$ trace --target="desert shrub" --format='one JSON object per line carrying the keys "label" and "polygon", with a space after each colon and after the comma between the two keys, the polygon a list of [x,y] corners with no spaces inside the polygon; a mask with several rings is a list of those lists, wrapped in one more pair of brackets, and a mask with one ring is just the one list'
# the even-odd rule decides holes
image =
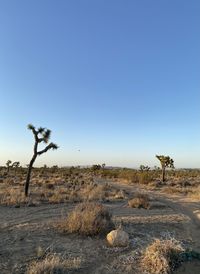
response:
{"label": "desert shrub", "polygon": [[101,201],[105,199],[107,195],[107,193],[110,189],[108,185],[104,184],[100,185],[88,185],[83,188],[80,194],[80,195],[83,201],[84,200],[89,201],[93,201],[97,200]]}
{"label": "desert shrub", "polygon": [[34,261],[29,265],[27,269],[26,274],[62,274],[69,273],[69,270],[72,269],[76,269],[80,267],[81,260],[78,258],[69,258],[65,259],[60,256],[56,254],[47,254],[44,259]]}
{"label": "desert shrub", "polygon": [[143,208],[148,209],[150,205],[149,203],[149,199],[148,195],[144,194],[140,194],[138,193],[135,197],[128,201],[128,205],[133,208]]}
{"label": "desert shrub", "polygon": [[90,202],[85,202],[87,203],[82,203],[77,205],[69,214],[65,220],[61,221],[61,222],[58,226],[59,229],[64,232],[71,233],[76,233],[84,235],[94,235],[101,234],[105,233],[109,231],[113,228],[113,224],[111,219],[111,215],[108,211],[102,204]]}
{"label": "desert shrub", "polygon": [[142,173],[138,174],[139,183],[142,184],[147,184],[151,182],[152,182],[153,178],[152,179],[152,174],[149,173],[151,172],[140,172]]}
{"label": "desert shrub", "polygon": [[88,183],[84,181],[81,181],[77,184],[71,183],[68,187],[68,200],[72,202],[101,201],[103,201],[111,198],[115,196],[116,192],[116,189],[108,184],[96,184],[92,182]]}
{"label": "desert shrub", "polygon": [[5,178],[3,182],[8,185],[14,185],[15,184],[15,180],[12,178],[9,177]]}
{"label": "desert shrub", "polygon": [[182,188],[175,186],[177,187],[174,187],[168,186],[164,188],[163,191],[168,194],[173,194],[171,195],[176,194],[182,194],[186,195],[186,194],[191,192],[191,190],[187,188]]}
{"label": "desert shrub", "polygon": [[18,206],[22,204],[26,204],[26,203],[30,202],[30,198],[25,197],[23,191],[22,193],[21,189],[9,188],[8,187],[2,195],[1,194],[0,200],[0,204],[9,205],[13,205]]}
{"label": "desert shrub", "polygon": [[68,194],[69,196],[68,189],[63,187],[62,187],[58,186],[60,187],[54,187],[54,189],[47,189],[45,188],[41,189],[40,197],[45,200],[46,200],[50,203],[54,204],[59,203],[63,203],[69,201],[69,199]]}
{"label": "desert shrub", "polygon": [[192,191],[188,193],[188,196],[194,199],[195,200],[200,201],[200,186],[196,187],[195,187],[191,190]]}
{"label": "desert shrub", "polygon": [[168,274],[177,267],[181,260],[181,255],[184,251],[184,250],[180,243],[176,240],[172,238],[172,239],[163,240],[157,239],[151,244],[145,250],[141,260],[141,266],[145,272],[146,271],[148,272],[146,273],[159,274]]}
{"label": "desert shrub", "polygon": [[65,197],[64,196],[59,190],[55,190],[54,192],[48,194],[48,199],[49,203],[55,204],[58,203],[62,203],[66,201]]}
{"label": "desert shrub", "polygon": [[137,170],[130,169],[126,168],[121,168],[117,169],[102,169],[101,172],[101,176],[103,177],[115,179],[120,179],[120,181],[123,181],[129,183],[138,182]]}
{"label": "desert shrub", "polygon": [[53,183],[49,183],[49,181],[47,179],[45,183],[47,183],[46,186],[47,189],[54,189],[55,187]]}
{"label": "desert shrub", "polygon": [[128,182],[129,183],[138,183],[138,174],[136,173],[139,173],[135,170],[128,169],[124,169],[120,171],[118,177],[120,179],[122,179]]}
{"label": "desert shrub", "polygon": [[118,176],[118,170],[112,169],[102,169],[101,171],[101,175],[102,177],[111,178],[117,178]]}

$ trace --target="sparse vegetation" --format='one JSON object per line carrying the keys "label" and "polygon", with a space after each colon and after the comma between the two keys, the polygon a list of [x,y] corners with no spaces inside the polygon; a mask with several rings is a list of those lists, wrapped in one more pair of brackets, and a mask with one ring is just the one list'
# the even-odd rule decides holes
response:
{"label": "sparse vegetation", "polygon": [[200,201],[200,185],[196,187],[194,187],[187,192],[188,196],[197,201]]}
{"label": "sparse vegetation", "polygon": [[19,206],[22,205],[27,204],[30,200],[29,198],[24,196],[24,194],[21,189],[9,188],[8,188],[4,191],[3,195],[0,196],[0,204],[9,205]]}
{"label": "sparse vegetation", "polygon": [[[28,168],[20,167],[16,170],[11,167],[8,176],[5,172],[5,166],[0,169],[1,174],[0,203],[5,206],[11,206],[16,218],[11,215],[12,219],[4,224],[17,238],[17,245],[22,248],[20,252],[24,255],[28,252],[23,253],[23,239],[25,231],[30,231],[34,238],[30,237],[28,247],[38,240],[38,234],[42,245],[47,241],[51,241],[54,234],[56,246],[60,260],[48,260],[43,256],[25,266],[27,271],[32,271],[36,273],[42,269],[51,269],[55,270],[57,266],[61,267],[60,273],[73,272],[75,268],[67,268],[63,264],[66,250],[79,256],[81,252],[79,246],[86,244],[83,248],[89,266],[91,260],[93,264],[98,256],[106,258],[109,253],[103,273],[107,273],[107,265],[113,271],[112,267],[114,257],[118,263],[117,270],[121,273],[132,273],[123,268],[120,259],[134,260],[134,267],[144,266],[142,271],[137,269],[135,273],[145,273],[144,259],[145,251],[142,255],[142,263],[140,263],[142,247],[150,245],[153,235],[158,237],[168,229],[173,233],[178,226],[177,235],[185,238],[185,231],[182,225],[183,217],[168,207],[167,203],[154,199],[153,191],[150,199],[147,193],[149,188],[157,191],[157,196],[161,190],[162,195],[170,196],[175,193],[187,199],[197,206],[199,199],[199,192],[200,172],[196,170],[168,170],[168,180],[164,185],[159,181],[160,171],[153,169],[149,170],[119,169],[100,169],[94,174],[90,167],[86,168],[74,167],[59,168],[58,166],[48,167],[49,166],[36,167],[32,168],[31,191],[28,197],[24,196],[23,187]],[[130,247],[114,247],[106,244],[105,235],[121,224],[130,237]],[[133,253],[137,251],[137,260],[127,254],[134,243]],[[92,273],[90,268],[82,270],[88,273]],[[183,253],[181,258],[192,256]],[[29,208],[29,206],[37,206],[41,204],[39,208]],[[24,221],[20,220],[22,214],[24,214]],[[158,262],[160,255],[154,259]],[[147,211],[139,208],[152,209]],[[96,235],[103,235],[100,237],[92,237]],[[184,220],[185,225],[190,225]],[[8,227],[13,224],[13,229]],[[13,273],[21,272],[13,270]],[[43,209],[45,214],[43,219]],[[6,216],[6,220],[11,218]],[[145,180],[141,179],[143,175]],[[152,270],[154,265],[152,261]],[[140,244],[136,245],[139,240]],[[161,263],[158,263],[159,268]]]}
{"label": "sparse vegetation", "polygon": [[26,274],[62,274],[69,273],[70,270],[76,269],[80,268],[81,263],[81,259],[79,258],[65,258],[58,254],[50,253],[43,258],[32,262],[30,264],[27,268]]}

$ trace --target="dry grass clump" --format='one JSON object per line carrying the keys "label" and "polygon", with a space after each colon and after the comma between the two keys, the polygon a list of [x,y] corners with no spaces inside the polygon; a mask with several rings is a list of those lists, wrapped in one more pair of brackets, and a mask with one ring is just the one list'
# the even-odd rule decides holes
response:
{"label": "dry grass clump", "polygon": [[90,201],[99,200],[101,201],[105,199],[106,193],[107,190],[105,185],[86,185],[86,186],[82,188],[80,192],[80,197],[81,195],[82,200],[86,200]]}
{"label": "dry grass clump", "polygon": [[200,185],[199,187],[193,188],[189,194],[188,192],[188,196],[193,199],[197,201],[200,201]]}
{"label": "dry grass clump", "polygon": [[140,208],[149,209],[150,206],[149,199],[148,195],[144,194],[137,194],[135,197],[128,201],[128,203],[129,207],[136,208]]}
{"label": "dry grass clump", "polygon": [[191,192],[191,189],[187,188],[182,188],[178,186],[166,186],[163,190],[165,193],[174,195],[176,194],[180,194],[185,195]]}
{"label": "dry grass clump", "polygon": [[153,181],[153,177],[151,173],[150,175],[150,172],[141,172],[143,173],[139,173],[138,176],[139,184],[148,184],[152,182]]}
{"label": "dry grass clump", "polygon": [[33,262],[29,265],[27,269],[26,274],[62,274],[69,273],[70,268],[71,269],[75,269],[79,268],[81,263],[81,259],[79,258],[69,258],[65,259],[59,255],[55,254],[48,254],[41,260],[37,260]]}
{"label": "dry grass clump", "polygon": [[5,190],[3,194],[1,194],[0,199],[0,204],[7,205],[12,205],[19,206],[19,205],[28,203],[30,199],[27,197],[25,197],[24,193],[21,189],[9,188]]}
{"label": "dry grass clump", "polygon": [[168,194],[178,194],[179,193],[180,195],[181,191],[179,187],[178,190],[176,187],[168,186],[164,188],[163,191],[164,192]]}
{"label": "dry grass clump", "polygon": [[163,240],[157,239],[150,245],[147,247],[143,255],[141,262],[141,266],[143,270],[147,273],[156,274],[168,274],[176,268],[180,262],[180,256],[183,251],[184,253],[184,250],[180,243],[176,240],[172,238],[172,239]]}
{"label": "dry grass clump", "polygon": [[5,177],[7,178],[4,178],[2,182],[6,184],[7,185],[14,185],[15,183],[15,182],[14,178],[10,177]]}
{"label": "dry grass clump", "polygon": [[90,184],[92,185],[87,185],[82,188],[79,193],[79,196],[82,201],[103,201],[107,200],[114,199],[115,195],[116,195],[117,191],[114,187],[112,187],[108,184]]}
{"label": "dry grass clump", "polygon": [[68,194],[67,189],[66,189],[62,187],[57,187],[56,189],[52,191],[46,192],[48,195],[48,201],[51,203],[62,203],[67,201],[68,199]]}
{"label": "dry grass clump", "polygon": [[62,232],[73,233],[77,233],[83,235],[90,235],[90,236],[99,234],[103,234],[109,231],[113,228],[113,224],[111,219],[111,215],[108,211],[102,204],[91,202],[85,202],[87,203],[82,203],[77,205],[69,214],[65,220],[61,221],[58,227]]}

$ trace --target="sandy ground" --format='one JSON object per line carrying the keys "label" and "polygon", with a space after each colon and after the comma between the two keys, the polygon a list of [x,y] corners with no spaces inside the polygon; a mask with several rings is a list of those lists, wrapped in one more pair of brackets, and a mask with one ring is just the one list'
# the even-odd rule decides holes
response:
{"label": "sandy ground", "polygon": [[[111,248],[107,246],[105,238],[101,237],[85,237],[74,235],[67,235],[59,233],[55,228],[54,225],[61,217],[65,217],[74,206],[68,204],[46,205],[41,205],[34,207],[22,207],[18,208],[2,206],[0,208],[0,274],[25,273],[26,265],[36,257],[39,246],[44,250],[49,248],[57,253],[64,253],[70,256],[82,258],[81,268],[76,270],[70,270],[69,273],[99,274],[124,273],[135,273],[139,274],[137,266],[137,252],[149,244],[155,238],[174,236],[174,237],[183,241],[185,245],[191,247],[195,250],[200,252],[200,203],[194,202],[188,199],[156,192],[147,191],[151,198],[151,209],[147,210],[143,209],[132,209],[127,206],[127,201],[110,202],[105,204],[113,214],[113,219],[116,225],[122,223],[125,230],[129,233],[131,241],[129,248]],[[194,261],[189,263],[184,263],[182,267],[177,270],[177,274],[200,274],[200,262]],[[137,187],[118,183],[113,183],[114,185],[127,190],[131,193],[137,190]],[[141,191],[147,192],[145,189]]]}

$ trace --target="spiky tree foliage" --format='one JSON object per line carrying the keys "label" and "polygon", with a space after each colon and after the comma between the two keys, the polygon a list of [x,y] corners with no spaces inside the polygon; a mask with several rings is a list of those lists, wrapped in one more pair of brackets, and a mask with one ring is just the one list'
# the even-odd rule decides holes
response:
{"label": "spiky tree foliage", "polygon": [[10,160],[9,159],[6,163],[7,169],[7,174],[9,174],[10,169],[12,161]]}
{"label": "spiky tree foliage", "polygon": [[160,162],[162,170],[162,182],[166,181],[165,180],[165,174],[166,168],[174,168],[174,160],[168,156],[160,155],[156,155],[156,157]]}
{"label": "spiky tree foliage", "polygon": [[151,170],[150,169],[150,167],[142,165],[140,165],[140,171],[142,172]]}
{"label": "spiky tree foliage", "polygon": [[[29,124],[28,127],[29,130],[31,130],[34,136],[34,141],[33,155],[28,167],[27,178],[26,177],[25,188],[25,196],[29,195],[28,194],[29,185],[30,181],[31,173],[33,166],[34,163],[37,157],[38,156],[39,156],[51,149],[57,149],[58,147],[57,145],[51,142],[50,144],[49,141],[51,133],[51,131],[50,130],[42,127],[40,127],[37,129],[31,124]],[[43,143],[48,144],[44,149],[40,150],[38,150],[38,147],[40,143]]]}
{"label": "spiky tree foliage", "polygon": [[13,162],[12,166],[15,170],[15,176],[17,171],[17,170],[20,165],[20,162],[16,161],[17,162]]}
{"label": "spiky tree foliage", "polygon": [[99,164],[94,164],[96,165],[92,165],[91,169],[94,170],[100,170],[101,169],[101,165]]}
{"label": "spiky tree foliage", "polygon": [[20,162],[13,162],[12,167],[15,168],[20,166]]}

